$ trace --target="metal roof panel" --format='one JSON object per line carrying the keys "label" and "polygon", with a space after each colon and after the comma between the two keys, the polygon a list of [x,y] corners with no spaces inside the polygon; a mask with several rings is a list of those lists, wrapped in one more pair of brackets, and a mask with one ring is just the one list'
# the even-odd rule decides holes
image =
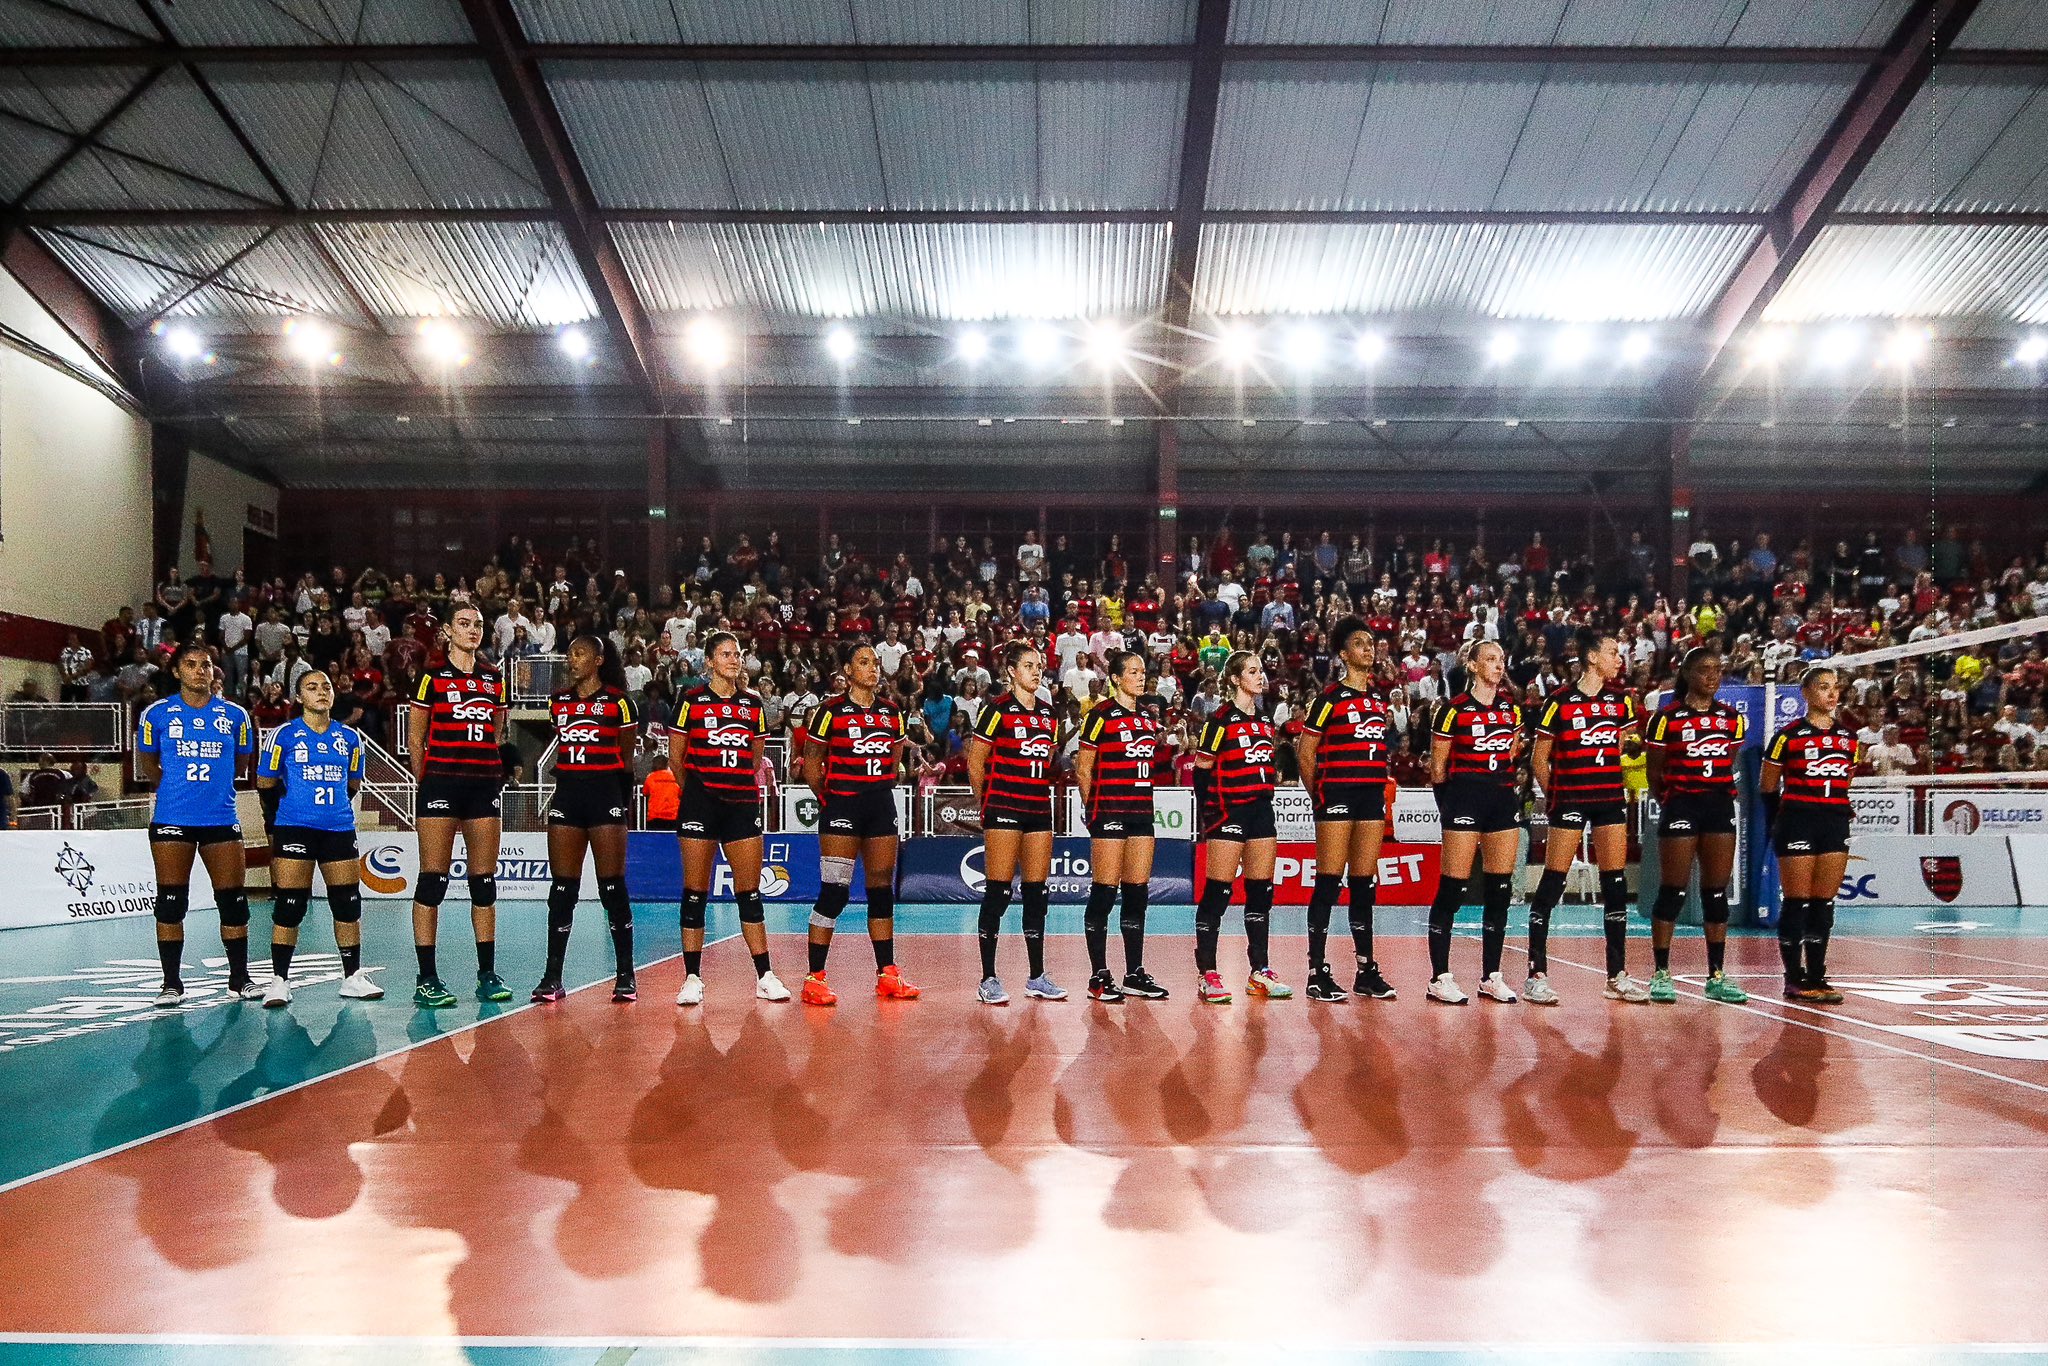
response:
{"label": "metal roof panel", "polygon": [[1941,318],[1998,320],[2031,324],[2048,322],[2048,228],[2030,227],[1842,225],[1826,228],[1765,312],[1766,320],[1785,323],[1841,318]]}
{"label": "metal roof panel", "polygon": [[380,317],[395,323],[429,317],[468,319],[503,331],[539,331],[591,318],[597,312],[560,228],[553,224],[382,223],[320,226],[317,230],[343,272]]}
{"label": "metal roof panel", "polygon": [[956,0],[731,0],[715,5],[675,5],[666,0],[515,0],[526,34],[540,42],[795,44],[1018,44],[1171,43],[1187,41],[1193,32],[1193,0],[980,0],[964,4]]}
{"label": "metal roof panel", "polygon": [[154,7],[177,41],[187,45],[316,45],[340,43],[383,44],[471,43],[476,39],[455,0],[262,0],[258,3],[158,5]]}
{"label": "metal roof panel", "polygon": [[1983,0],[1959,36],[1957,47],[2018,48],[2037,49],[2048,47],[2048,0]]}
{"label": "metal roof panel", "polygon": [[739,204],[720,148],[703,82],[683,77],[697,68],[657,63],[550,63],[544,68],[546,81],[599,202],[611,207],[732,208]]}
{"label": "metal roof panel", "polygon": [[2048,86],[2017,73],[1945,69],[1934,84],[1920,92],[1847,196],[1843,207],[1853,210],[1979,210],[2048,208]]}
{"label": "metal roof panel", "polygon": [[0,0],[0,46],[112,46],[138,44],[148,40],[133,28],[141,16],[124,0],[73,0],[63,9],[30,0]]}
{"label": "metal roof panel", "polygon": [[1843,0],[1822,6],[1794,0],[1385,0],[1364,4],[1351,0],[1239,0],[1233,7],[1229,39],[1237,43],[1315,44],[1682,45],[1827,46],[1876,44],[1889,35],[1911,0]]}

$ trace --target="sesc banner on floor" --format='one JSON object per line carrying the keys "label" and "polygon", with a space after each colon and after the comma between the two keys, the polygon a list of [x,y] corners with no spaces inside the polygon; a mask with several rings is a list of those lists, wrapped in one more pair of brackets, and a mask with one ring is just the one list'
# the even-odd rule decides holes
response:
{"label": "sesc banner on floor", "polygon": [[[157,886],[146,830],[107,831],[0,831],[0,930],[153,913]],[[216,903],[204,869],[196,866],[189,889],[192,909],[213,909]]]}
{"label": "sesc banner on floor", "polygon": [[[899,903],[979,903],[985,887],[983,844],[980,840],[962,837],[931,837],[905,840],[899,852]],[[1084,838],[1056,838],[1048,883],[1052,903],[1085,905],[1091,889],[1091,841]],[[1191,873],[1190,845],[1182,840],[1159,840],[1155,845],[1155,858],[1149,887],[1152,904],[1189,904],[1194,900]]]}

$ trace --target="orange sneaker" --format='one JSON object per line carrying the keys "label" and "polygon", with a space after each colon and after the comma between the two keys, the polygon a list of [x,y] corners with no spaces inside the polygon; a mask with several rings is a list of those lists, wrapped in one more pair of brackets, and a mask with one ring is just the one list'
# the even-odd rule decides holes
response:
{"label": "orange sneaker", "polygon": [[824,972],[807,974],[802,983],[800,998],[804,1004],[819,1006],[831,1006],[836,1004],[838,999],[836,993],[828,986]]}
{"label": "orange sneaker", "polygon": [[903,979],[897,966],[892,964],[877,974],[875,991],[878,999],[915,1000],[921,996],[921,988],[909,983]]}

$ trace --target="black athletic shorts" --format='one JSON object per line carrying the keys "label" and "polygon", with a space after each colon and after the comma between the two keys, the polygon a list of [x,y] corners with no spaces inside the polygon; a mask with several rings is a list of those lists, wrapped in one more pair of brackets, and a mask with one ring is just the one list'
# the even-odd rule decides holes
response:
{"label": "black athletic shorts", "polygon": [[1735,797],[1731,794],[1698,792],[1678,792],[1670,795],[1662,806],[1659,819],[1659,835],[1668,838],[1683,838],[1707,835],[1732,835],[1736,833]]}
{"label": "black athletic shorts", "polygon": [[151,844],[162,843],[191,844],[202,848],[221,843],[241,841],[242,833],[239,825],[216,825],[202,826],[159,824],[151,824],[148,828],[148,839]]}
{"label": "black athletic shorts", "polygon": [[1626,824],[1626,807],[1624,801],[1614,800],[1588,801],[1568,798],[1552,801],[1548,809],[1548,820],[1551,827],[1578,830]]}
{"label": "black athletic shorts", "polygon": [[1267,797],[1226,806],[1213,804],[1208,810],[1203,832],[1205,839],[1239,842],[1276,838],[1276,827],[1272,799]]}
{"label": "black athletic shorts", "polygon": [[1315,822],[1383,822],[1386,818],[1386,792],[1384,784],[1370,783],[1318,784],[1311,792],[1313,815]]}
{"label": "black athletic shorts", "polygon": [[983,832],[994,830],[1013,831],[1024,833],[1045,833],[1053,831],[1053,822],[1049,800],[1043,807],[1030,811],[984,807],[982,817]]}
{"label": "black athletic shorts", "polygon": [[818,829],[821,836],[846,837],[861,839],[898,837],[897,809],[893,789],[885,785],[876,785],[825,798],[820,808]]}
{"label": "black athletic shorts", "polygon": [[1090,817],[1087,821],[1088,832],[1093,839],[1116,840],[1135,838],[1151,838],[1155,837],[1154,812],[1149,808],[1142,811],[1110,812]]}
{"label": "black athletic shorts", "polygon": [[1519,824],[1519,804],[1515,788],[1505,784],[1470,778],[1452,778],[1434,789],[1439,808],[1443,832],[1490,834],[1517,828]]}
{"label": "black athletic shorts", "polygon": [[494,778],[475,778],[428,774],[419,784],[416,799],[416,819],[453,819],[461,821],[502,818],[502,782]]}
{"label": "black athletic shorts", "polygon": [[547,824],[584,828],[629,824],[633,800],[624,774],[560,775],[546,811]]}
{"label": "black athletic shorts", "polygon": [[321,864],[340,862],[354,862],[358,856],[355,831],[337,831],[298,826],[277,826],[273,833],[273,858],[283,860],[303,860]]}
{"label": "black athletic shorts", "polygon": [[739,802],[723,800],[712,793],[692,774],[684,784],[677,827],[678,837],[688,840],[709,840],[724,844],[760,838],[763,833],[761,803],[758,795],[753,801]]}
{"label": "black athletic shorts", "polygon": [[1847,852],[1853,813],[1849,809],[1802,802],[1782,804],[1774,824],[1773,847],[1779,858],[1841,853]]}

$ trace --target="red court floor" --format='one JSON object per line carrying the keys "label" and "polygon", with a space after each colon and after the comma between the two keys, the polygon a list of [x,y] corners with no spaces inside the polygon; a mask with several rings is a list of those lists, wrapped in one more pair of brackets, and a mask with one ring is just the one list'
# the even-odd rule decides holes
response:
{"label": "red court floor", "polygon": [[[911,975],[947,988],[918,1003],[881,1006],[863,994],[865,945],[850,935],[835,954],[847,1002],[835,1011],[755,1005],[737,943],[711,949],[709,1007],[677,1012],[673,960],[645,971],[641,1004],[614,1008],[601,990],[493,1022],[0,1194],[10,1275],[0,1280],[0,1324],[13,1333],[633,1337],[1286,1340],[1435,1342],[2048,1341],[2048,1066],[1885,1033],[1887,1003],[1856,997],[1833,1018],[1775,1001],[1771,942],[1740,940],[1736,966],[1760,993],[1753,1007],[1623,1007],[1600,1000],[1596,941],[1561,943],[1563,1008],[1424,1006],[1422,940],[1384,944],[1399,1003],[1198,1005],[1185,940],[1156,943],[1152,964],[1177,992],[1169,1004],[975,1006],[971,938],[905,939]],[[1962,977],[2023,992],[2048,984],[2042,940],[1844,940],[1835,967],[1844,984]],[[1055,940],[1054,968],[1071,987],[1085,979],[1078,941]],[[1680,970],[1699,970],[1695,941],[1681,943]],[[1014,936],[1004,966],[1022,977]]]}

